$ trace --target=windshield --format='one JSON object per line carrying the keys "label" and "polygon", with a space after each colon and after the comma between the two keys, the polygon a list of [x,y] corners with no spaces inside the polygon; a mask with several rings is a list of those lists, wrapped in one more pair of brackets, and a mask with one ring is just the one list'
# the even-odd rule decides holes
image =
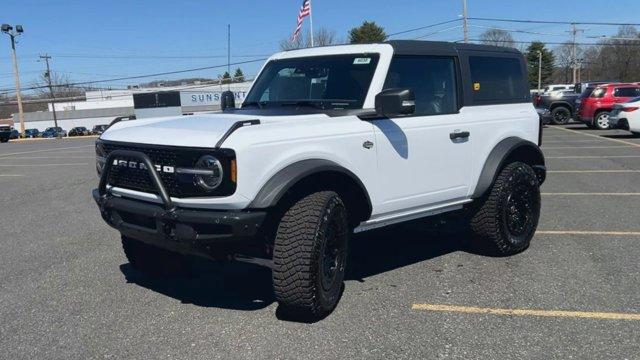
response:
{"label": "windshield", "polygon": [[260,107],[269,106],[306,106],[324,109],[355,109],[362,108],[369,86],[377,65],[379,56],[375,54],[356,54],[352,55],[337,55],[284,59],[271,61],[266,65],[243,103],[243,107],[252,106]]}

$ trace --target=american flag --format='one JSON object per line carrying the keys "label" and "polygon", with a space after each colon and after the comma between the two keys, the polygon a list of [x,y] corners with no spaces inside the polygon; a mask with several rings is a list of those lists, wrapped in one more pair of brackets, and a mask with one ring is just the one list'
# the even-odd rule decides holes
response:
{"label": "american flag", "polygon": [[301,8],[297,18],[297,25],[292,37],[291,41],[294,42],[297,40],[301,32],[302,24],[305,17],[310,16],[311,10],[310,0],[303,0]]}

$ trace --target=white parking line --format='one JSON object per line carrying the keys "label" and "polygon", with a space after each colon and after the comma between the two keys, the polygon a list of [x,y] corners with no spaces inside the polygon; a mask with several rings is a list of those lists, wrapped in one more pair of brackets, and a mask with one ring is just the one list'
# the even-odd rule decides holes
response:
{"label": "white parking line", "polygon": [[624,144],[635,147],[640,147],[640,143],[636,143],[622,140],[618,139],[614,139],[601,136],[582,132],[561,127],[556,126],[552,126],[551,128],[564,131],[566,132],[578,134],[585,136],[601,139],[607,140],[615,142]]}
{"label": "white parking line", "polygon": [[1,159],[0,160],[22,160],[41,159],[93,159],[96,157],[92,156],[35,156],[33,157],[13,157]]}
{"label": "white parking line", "polygon": [[60,164],[0,164],[0,167],[38,167],[57,166],[82,166],[91,165],[88,163],[64,163]]}
{"label": "white parking line", "polygon": [[536,235],[596,235],[619,236],[640,236],[640,232],[636,231],[580,231],[576,230],[554,231],[548,230],[550,231],[546,231],[536,231]]}
{"label": "white parking line", "polygon": [[37,153],[57,151],[60,150],[74,149],[78,149],[90,147],[94,147],[96,145],[85,145],[83,146],[68,147],[58,148],[54,148],[38,150],[29,151],[12,153],[4,154],[0,154],[0,158],[9,157],[9,156],[18,155]]}
{"label": "white parking line", "polygon": [[18,174],[0,174],[0,177],[22,177],[26,175]]}

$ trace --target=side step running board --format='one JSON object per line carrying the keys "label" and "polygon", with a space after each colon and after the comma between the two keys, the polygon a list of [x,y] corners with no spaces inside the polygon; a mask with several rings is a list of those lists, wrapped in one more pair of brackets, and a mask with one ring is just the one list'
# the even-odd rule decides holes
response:
{"label": "side step running board", "polygon": [[464,199],[451,202],[423,207],[397,213],[385,215],[362,222],[359,226],[354,229],[355,233],[363,232],[393,224],[431,216],[451,211],[462,209],[464,204],[472,202],[472,199]]}

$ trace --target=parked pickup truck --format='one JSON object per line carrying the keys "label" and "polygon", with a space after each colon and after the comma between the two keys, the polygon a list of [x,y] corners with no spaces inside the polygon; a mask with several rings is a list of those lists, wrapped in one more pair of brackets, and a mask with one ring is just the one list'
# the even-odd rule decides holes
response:
{"label": "parked pickup truck", "polygon": [[578,121],[577,115],[579,111],[579,107],[582,99],[589,96],[595,87],[608,82],[598,81],[575,84],[574,88],[570,90],[558,90],[546,91],[541,94],[536,96],[534,102],[536,108],[549,110],[549,114],[548,118],[551,123],[558,125],[565,124],[574,119]]}

